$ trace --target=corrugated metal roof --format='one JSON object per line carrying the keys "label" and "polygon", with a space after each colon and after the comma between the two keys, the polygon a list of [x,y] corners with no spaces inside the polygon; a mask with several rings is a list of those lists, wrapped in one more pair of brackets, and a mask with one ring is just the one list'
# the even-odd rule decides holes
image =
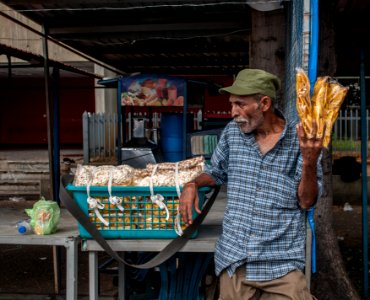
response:
{"label": "corrugated metal roof", "polygon": [[[289,2],[276,0],[245,0],[241,1],[199,0],[166,0],[85,0],[81,1],[69,0],[0,0],[5,4],[47,28],[51,37],[119,70],[123,73],[164,73],[177,75],[186,74],[235,74],[241,69],[249,66],[249,59],[252,7],[264,10]],[[369,24],[370,0],[331,0],[330,4],[333,8],[330,12],[336,16],[338,69],[342,75],[350,69],[349,75],[355,71],[351,57],[356,56],[360,45],[369,48],[367,36],[369,32]],[[356,48],[350,47],[351,43],[356,44]]]}
{"label": "corrugated metal roof", "polygon": [[147,72],[179,74],[232,74],[249,65],[249,36],[251,25],[250,8],[245,1],[158,1],[154,0],[126,1],[113,0],[109,1],[89,0],[82,1],[62,0],[40,1],[17,1],[1,1],[40,24],[47,26],[50,36],[120,70],[124,73]]}
{"label": "corrugated metal roof", "polygon": [[[25,61],[25,63],[10,64],[1,66],[1,68],[7,72],[0,72],[0,76],[9,73],[9,71],[14,74],[14,69],[29,69],[29,73],[33,75],[39,74],[43,76],[44,72],[43,66],[44,62],[44,57],[40,55],[24,50],[1,44],[0,45],[0,54],[5,54],[11,57],[15,57]],[[49,63],[50,67],[55,67],[59,69],[84,76],[100,79],[102,78],[102,76],[91,71],[92,72],[87,71],[86,69],[80,68],[78,66],[50,59],[49,58]],[[8,71],[4,68],[9,69]]]}

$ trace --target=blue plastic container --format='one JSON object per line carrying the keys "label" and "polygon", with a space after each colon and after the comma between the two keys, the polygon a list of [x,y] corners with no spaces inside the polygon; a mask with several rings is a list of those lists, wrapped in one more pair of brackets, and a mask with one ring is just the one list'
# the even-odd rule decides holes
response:
{"label": "blue plastic container", "polygon": [[162,155],[163,161],[166,162],[176,162],[180,161],[184,159],[183,154],[183,152],[163,152]]}
{"label": "blue plastic container", "polygon": [[184,143],[183,130],[183,114],[179,113],[161,113],[160,143],[163,159],[165,161],[172,162],[176,162],[184,159],[183,147]]}
{"label": "blue plastic container", "polygon": [[[150,187],[126,186],[116,186],[112,187],[112,195],[122,197],[123,212],[115,205],[109,203],[109,197],[108,188],[104,186],[94,186],[90,187],[90,196],[99,199],[100,203],[104,205],[104,208],[99,210],[100,215],[109,223],[106,227],[96,214],[94,209],[88,207],[86,186],[75,186],[70,184],[65,188],[73,194],[73,197],[80,209],[86,214],[105,239],[164,239],[175,238],[178,236],[175,230],[175,218],[179,201],[177,196],[176,187],[158,187],[154,188],[154,194],[161,194],[168,209],[170,218],[166,221],[166,213],[150,200]],[[199,189],[198,193],[201,208],[205,199],[205,194],[211,190],[207,186]],[[92,238],[82,225],[78,224],[79,231],[82,238]],[[193,209],[193,219],[198,215]],[[197,230],[192,237],[197,237]],[[181,221],[182,228],[185,224]]]}

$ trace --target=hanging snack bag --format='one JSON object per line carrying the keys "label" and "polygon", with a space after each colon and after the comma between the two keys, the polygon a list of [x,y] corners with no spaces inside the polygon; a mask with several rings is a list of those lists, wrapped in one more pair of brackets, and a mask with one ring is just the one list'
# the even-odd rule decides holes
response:
{"label": "hanging snack bag", "polygon": [[51,234],[57,231],[57,229],[60,219],[60,209],[56,201],[46,200],[42,197],[41,199],[34,204],[32,209],[25,209],[25,211],[31,219],[31,225],[35,233],[39,235],[46,235]]}
{"label": "hanging snack bag", "polygon": [[308,138],[313,138],[313,121],[315,121],[317,127],[316,138],[323,138],[323,147],[328,148],[329,146],[332,130],[342,104],[348,91],[348,87],[343,86],[333,78],[326,76],[318,77],[314,86],[313,94],[311,100],[310,93],[310,84],[309,79],[303,69],[297,67],[296,78],[296,91],[297,97],[296,106],[298,115],[302,123],[303,128]]}
{"label": "hanging snack bag", "polygon": [[312,117],[312,107],[310,95],[310,84],[309,79],[304,70],[300,68],[297,68],[296,77],[296,92],[297,96],[296,105],[298,115],[302,123],[303,128],[308,138],[313,138]]}

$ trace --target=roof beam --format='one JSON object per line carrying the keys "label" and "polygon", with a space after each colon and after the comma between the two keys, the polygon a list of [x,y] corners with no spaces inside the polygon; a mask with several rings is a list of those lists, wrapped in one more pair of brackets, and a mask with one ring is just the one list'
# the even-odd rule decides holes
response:
{"label": "roof beam", "polygon": [[194,31],[213,30],[218,30],[239,29],[245,26],[239,22],[221,22],[205,23],[199,22],[201,23],[185,23],[163,24],[137,24],[131,25],[109,26],[94,26],[72,27],[50,28],[49,33],[54,36],[58,35],[67,34],[72,34],[87,33],[93,35],[99,33],[107,33],[111,34],[113,33],[136,32],[160,32],[181,31],[185,31],[190,30]]}
{"label": "roof beam", "polygon": [[[0,44],[0,53],[3,54],[3,53],[12,57],[14,57],[31,62],[32,67],[36,67],[44,63],[44,57],[40,55],[35,54],[18,49],[8,46]],[[102,76],[95,74],[91,73],[64,63],[57,61],[49,59],[50,66],[59,68],[59,69],[75,73],[89,77],[100,78]]]}
{"label": "roof beam", "polygon": [[[164,0],[140,0],[140,6],[149,5],[161,5],[165,6],[184,5],[194,5],[198,6],[207,5],[224,5],[229,4],[224,0],[171,0],[170,4],[162,2]],[[60,6],[65,5],[76,6],[76,3],[81,4],[81,2],[77,2],[74,0],[47,0],[49,1],[41,0],[31,0],[33,1],[25,0],[2,0],[2,2],[8,5],[25,5],[27,6],[31,4],[41,4],[45,6],[56,5]],[[129,7],[133,5],[138,5],[138,0],[124,0],[126,1],[118,0],[104,0],[104,6],[110,5],[117,4],[123,7]],[[98,0],[83,0],[84,5],[90,5],[102,6],[102,1]],[[232,1],[231,5],[232,4],[237,5],[244,4],[249,1],[241,1]]]}

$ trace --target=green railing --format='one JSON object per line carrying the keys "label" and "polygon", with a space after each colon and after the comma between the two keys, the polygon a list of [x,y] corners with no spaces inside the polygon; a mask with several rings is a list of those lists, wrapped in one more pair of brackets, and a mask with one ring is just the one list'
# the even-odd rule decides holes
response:
{"label": "green railing", "polygon": [[[351,153],[351,156],[360,156],[361,150],[361,120],[359,108],[349,108],[345,110],[341,110],[333,129],[332,142],[332,149],[333,153],[340,153],[347,154]],[[368,110],[367,113],[367,127],[370,128],[370,120]]]}

